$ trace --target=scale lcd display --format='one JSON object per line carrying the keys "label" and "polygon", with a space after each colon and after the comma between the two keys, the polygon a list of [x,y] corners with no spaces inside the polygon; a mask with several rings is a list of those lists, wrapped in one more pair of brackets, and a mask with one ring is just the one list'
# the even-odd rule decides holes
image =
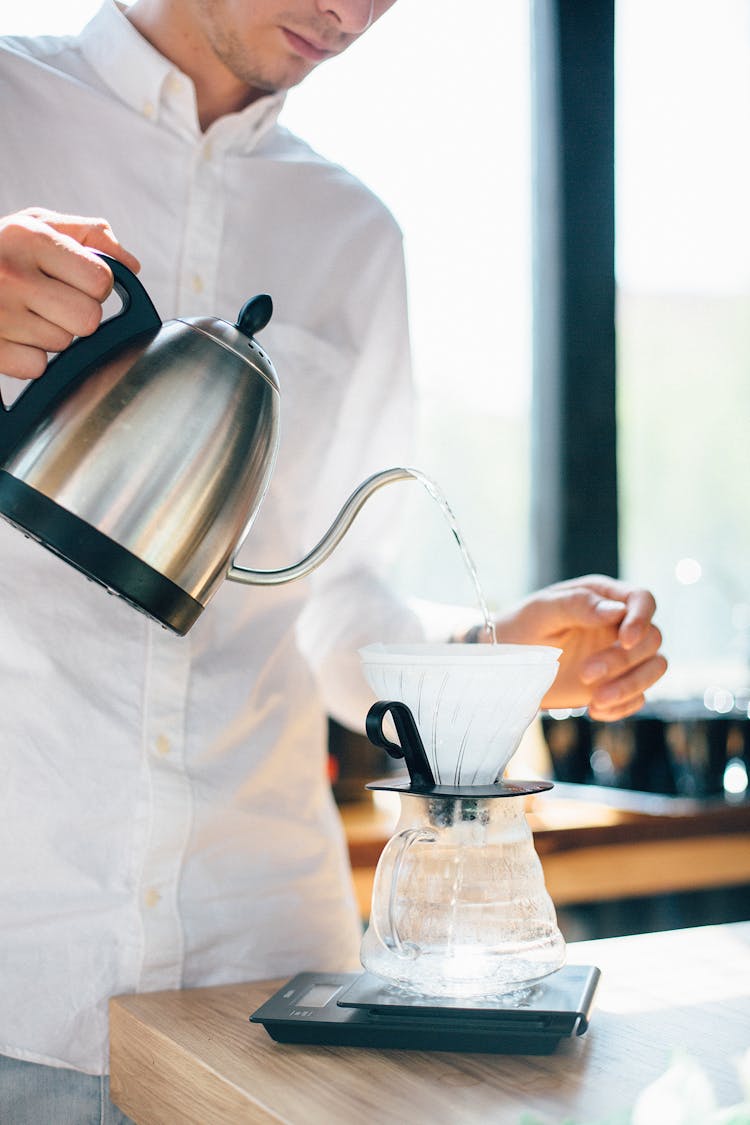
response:
{"label": "scale lcd display", "polygon": [[317,983],[310,987],[297,1002],[297,1006],[318,1007],[323,1007],[331,1001],[342,989],[342,985],[324,982],[322,983]]}

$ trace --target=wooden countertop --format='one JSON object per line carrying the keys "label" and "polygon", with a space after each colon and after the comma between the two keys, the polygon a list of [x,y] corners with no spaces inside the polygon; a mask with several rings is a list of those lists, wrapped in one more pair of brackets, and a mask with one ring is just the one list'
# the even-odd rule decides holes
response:
{"label": "wooden countertop", "polygon": [[[544,871],[547,888],[557,906],[750,883],[750,802],[700,801],[590,786],[556,784],[555,788],[528,800],[527,813]],[[398,818],[399,802],[396,793],[376,793],[377,800],[343,805],[341,811],[347,838],[358,900],[363,918],[368,915],[374,869],[383,847],[392,834]]]}
{"label": "wooden countertop", "polygon": [[121,997],[111,1001],[111,1096],[139,1125],[347,1125],[382,1125],[520,1125],[523,1113],[536,1113],[554,1125],[569,1119],[591,1122],[627,1109],[644,1086],[664,1072],[674,1049],[684,1050],[704,1068],[722,1107],[738,1102],[742,1095],[732,1062],[750,1045],[750,922],[571,944],[568,961],[600,966],[602,977],[589,1030],[582,1038],[561,1043],[554,1055],[532,1057],[300,1046],[274,1043],[260,1025],[249,1024],[248,1017],[283,981]]}

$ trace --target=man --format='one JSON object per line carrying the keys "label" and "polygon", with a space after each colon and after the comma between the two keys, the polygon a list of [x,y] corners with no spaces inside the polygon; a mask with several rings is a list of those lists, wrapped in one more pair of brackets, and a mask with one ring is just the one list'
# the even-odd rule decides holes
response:
{"label": "man", "polygon": [[[106,1072],[106,999],[115,993],[287,975],[305,967],[341,969],[356,966],[359,933],[340,826],[325,780],[326,712],[360,728],[370,700],[359,673],[356,649],[369,641],[420,638],[421,625],[377,578],[378,545],[389,537],[389,507],[373,503],[331,559],[311,579],[261,591],[225,584],[186,638],[176,638],[103,592],[12,528],[0,526],[0,680],[3,878],[0,882],[0,1120],[99,1122],[100,1076]],[[76,40],[7,40],[0,54],[0,124],[5,170],[0,186],[0,370],[7,399],[16,380],[41,376],[47,354],[96,329],[112,279],[96,248],[136,268],[162,317],[210,315],[233,321],[246,298],[261,290],[273,294],[276,314],[262,335],[282,382],[282,442],[271,488],[240,557],[248,566],[273,567],[297,561],[326,528],[341,502],[366,475],[407,459],[410,388],[401,236],[389,213],[363,187],[275,124],[285,91],[324,59],[343,50],[391,5],[383,0],[140,0],[123,12],[110,1]],[[635,711],[664,668],[651,594],[602,577],[549,587],[498,621],[499,639],[559,645],[566,653],[546,705],[589,705],[592,715],[610,720]]]}

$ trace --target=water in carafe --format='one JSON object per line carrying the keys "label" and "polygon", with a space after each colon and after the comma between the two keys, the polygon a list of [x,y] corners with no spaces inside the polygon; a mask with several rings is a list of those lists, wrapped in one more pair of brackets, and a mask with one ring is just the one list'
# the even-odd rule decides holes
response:
{"label": "water in carafe", "polygon": [[523,795],[498,798],[430,798],[403,794],[401,820],[377,867],[369,925],[361,947],[361,961],[368,971],[406,989],[430,995],[463,998],[500,994],[529,984],[558,969],[564,961],[565,948],[525,814]]}

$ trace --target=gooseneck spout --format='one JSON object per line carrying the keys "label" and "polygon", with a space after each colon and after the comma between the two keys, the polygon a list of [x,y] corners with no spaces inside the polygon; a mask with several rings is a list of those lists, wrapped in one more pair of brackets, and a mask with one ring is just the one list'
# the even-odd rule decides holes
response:
{"label": "gooseneck spout", "polygon": [[255,570],[232,563],[227,573],[227,579],[250,585],[278,585],[293,581],[310,573],[328,558],[346,533],[365,502],[381,487],[395,481],[412,479],[421,480],[423,476],[417,470],[401,467],[395,467],[375,474],[364,481],[349,497],[339,512],[330,528],[314,548],[297,564],[277,570]]}

